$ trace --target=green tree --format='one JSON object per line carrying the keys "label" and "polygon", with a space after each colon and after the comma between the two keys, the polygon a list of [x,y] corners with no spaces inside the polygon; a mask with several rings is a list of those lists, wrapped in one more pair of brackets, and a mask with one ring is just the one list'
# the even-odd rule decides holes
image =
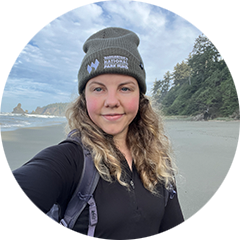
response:
{"label": "green tree", "polygon": [[179,86],[177,85],[181,85],[185,82],[189,81],[190,75],[190,68],[187,63],[186,64],[183,60],[180,64],[178,62],[174,68],[174,70],[172,76],[174,85]]}
{"label": "green tree", "polygon": [[157,109],[161,108],[161,105],[163,100],[166,96],[168,93],[170,87],[171,75],[169,71],[164,75],[164,79],[162,80],[158,80],[156,79],[153,86],[152,93],[153,100],[155,107],[159,108]]}
{"label": "green tree", "polygon": [[236,89],[232,78],[227,66],[225,66],[225,67],[222,71],[223,78],[225,78],[225,81],[221,81],[221,83],[219,87],[221,92],[222,100],[222,104],[220,108],[221,114],[224,116],[228,116],[239,110],[239,103]]}
{"label": "green tree", "polygon": [[220,59],[220,55],[217,49],[207,37],[203,35],[200,35],[195,41],[195,43],[192,51],[188,60],[188,64],[191,69],[191,73],[193,78],[197,81],[198,81],[198,85],[204,81],[216,70],[218,63]]}
{"label": "green tree", "polygon": [[[225,62],[224,62],[215,46],[203,35],[200,35],[196,40],[192,51],[189,55],[188,61],[186,62],[177,63],[173,70],[172,74],[168,71],[164,76],[164,80],[156,80],[153,90],[153,96],[157,104],[160,104],[163,111],[166,115],[195,115],[207,112],[210,118],[214,118],[220,116],[229,116],[238,112],[239,110],[239,106],[237,94],[233,80]],[[169,84],[171,79],[173,84]]]}
{"label": "green tree", "polygon": [[168,92],[170,87],[170,83],[172,79],[171,75],[169,71],[167,71],[164,76],[163,78],[164,78],[162,87],[161,92],[161,101],[165,98]]}

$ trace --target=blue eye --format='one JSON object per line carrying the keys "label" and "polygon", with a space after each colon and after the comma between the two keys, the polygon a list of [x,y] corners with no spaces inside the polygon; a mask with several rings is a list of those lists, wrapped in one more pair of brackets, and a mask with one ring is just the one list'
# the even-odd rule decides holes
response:
{"label": "blue eye", "polygon": [[130,91],[130,89],[126,87],[121,88],[122,91]]}
{"label": "blue eye", "polygon": [[98,87],[93,90],[97,92],[103,91],[102,90],[102,88],[100,87]]}

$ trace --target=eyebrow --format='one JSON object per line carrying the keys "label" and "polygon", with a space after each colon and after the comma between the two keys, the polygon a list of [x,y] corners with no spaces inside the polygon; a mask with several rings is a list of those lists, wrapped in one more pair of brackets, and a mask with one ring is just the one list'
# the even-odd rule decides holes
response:
{"label": "eyebrow", "polygon": [[89,85],[90,86],[94,84],[96,84],[104,86],[106,86],[102,83],[98,82],[94,81],[95,82],[90,82]]}
{"label": "eyebrow", "polygon": [[[121,83],[117,86],[121,86],[129,84],[135,85],[137,84],[131,81],[128,81],[126,82]],[[93,82],[92,82],[88,85],[90,86],[94,84],[98,84],[99,85],[104,86],[106,85],[100,82],[95,81]]]}
{"label": "eyebrow", "polygon": [[118,85],[120,86],[129,84],[136,85],[136,83],[131,81],[127,81],[129,82],[124,82]]}

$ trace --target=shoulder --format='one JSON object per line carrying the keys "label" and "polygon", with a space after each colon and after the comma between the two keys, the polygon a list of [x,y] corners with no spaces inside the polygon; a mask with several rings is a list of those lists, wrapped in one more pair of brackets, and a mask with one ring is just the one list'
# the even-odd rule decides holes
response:
{"label": "shoulder", "polygon": [[57,202],[62,205],[65,206],[70,198],[80,179],[83,167],[83,155],[81,146],[70,142],[66,142],[46,148],[33,157],[33,158],[21,167],[13,171],[15,177],[19,184],[32,201],[44,211],[46,212],[49,210],[53,203]]}
{"label": "shoulder", "polygon": [[82,171],[83,165],[83,152],[82,147],[78,144],[71,142],[62,142],[60,144],[48,147],[41,151],[32,158],[26,165],[32,165],[40,167],[47,169],[51,169],[55,172],[58,172],[58,174],[62,174],[68,172],[67,176],[69,173],[69,171],[73,174],[76,172]]}
{"label": "shoulder", "polygon": [[62,161],[75,162],[81,159],[83,155],[83,151],[81,146],[78,144],[73,142],[65,141],[63,142],[62,142],[57,145],[51,146],[47,148],[46,148],[37,154],[35,156],[33,159],[37,159],[52,160]]}

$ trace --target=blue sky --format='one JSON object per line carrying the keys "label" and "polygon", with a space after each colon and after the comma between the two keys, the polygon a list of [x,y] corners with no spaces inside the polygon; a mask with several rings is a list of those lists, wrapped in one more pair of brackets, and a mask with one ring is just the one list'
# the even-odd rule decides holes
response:
{"label": "blue sky", "polygon": [[112,1],[89,4],[66,13],[60,16],[48,24],[33,37],[26,45],[16,60],[9,74],[4,90],[1,109],[2,112],[11,112],[16,105],[20,102],[23,109],[30,111],[35,110],[37,106],[44,106],[51,103],[60,102],[68,102],[74,99],[77,95],[77,75],[81,61],[84,55],[82,48],[84,41],[92,34],[97,31],[109,26],[122,27],[132,30],[137,33],[140,38],[140,43],[139,50],[143,59],[147,75],[147,79],[148,94],[151,90],[154,79],[162,79],[164,74],[168,71],[172,71],[174,66],[179,62],[186,59],[191,51],[195,40],[201,33],[199,30],[190,23],[177,15],[160,7],[144,3],[125,0],[121,1]]}

